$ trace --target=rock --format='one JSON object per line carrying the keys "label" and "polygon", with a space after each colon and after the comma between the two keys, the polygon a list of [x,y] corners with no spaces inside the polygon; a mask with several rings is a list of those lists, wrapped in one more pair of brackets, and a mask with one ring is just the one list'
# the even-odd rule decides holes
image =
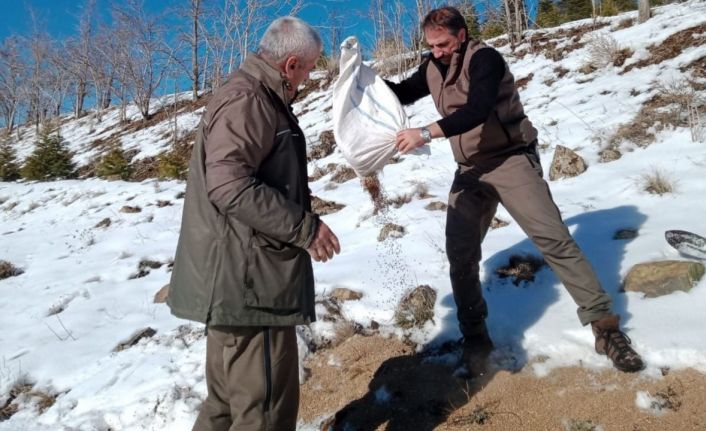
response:
{"label": "rock", "polygon": [[106,217],[106,218],[103,219],[93,227],[97,228],[106,228],[110,226],[111,224],[111,219]]}
{"label": "rock", "polygon": [[390,223],[386,223],[383,227],[380,232],[377,239],[380,243],[389,237],[395,238],[399,238],[403,236],[406,232],[404,227],[396,224]]}
{"label": "rock", "polygon": [[339,303],[352,300],[359,300],[363,297],[362,293],[346,288],[342,287],[336,287],[329,295],[330,298],[335,300]]}
{"label": "rock", "polygon": [[555,151],[549,174],[549,179],[553,181],[559,179],[573,177],[577,176],[586,171],[587,165],[583,159],[579,155],[569,148],[557,144]]}
{"label": "rock", "polygon": [[124,206],[119,210],[122,213],[138,213],[142,211],[140,207],[138,206],[126,206],[128,205]]}
{"label": "rock", "polygon": [[621,229],[617,231],[616,231],[613,237],[614,240],[627,240],[634,239],[638,234],[638,230],[636,229]]}
{"label": "rock", "polygon": [[504,227],[509,225],[509,222],[503,220],[496,217],[494,217],[491,222],[490,229],[495,229]]}
{"label": "rock", "polygon": [[114,352],[119,352],[124,350],[137,344],[141,339],[146,338],[150,338],[154,336],[157,332],[152,328],[148,327],[134,333],[129,339],[125,341],[118,344],[114,350]]}
{"label": "rock", "polygon": [[168,297],[169,291],[169,283],[160,288],[160,290],[154,295],[154,299],[153,302],[156,303],[165,303]]}
{"label": "rock", "polygon": [[615,149],[606,149],[598,153],[600,157],[599,162],[601,163],[605,163],[613,161],[618,159],[622,156],[621,152]]}
{"label": "rock", "polygon": [[426,210],[433,211],[446,211],[447,209],[447,204],[444,203],[440,201],[433,201],[435,202],[431,202],[424,207]]}
{"label": "rock", "polygon": [[643,263],[633,266],[625,278],[623,285],[624,291],[632,291],[644,293],[646,297],[656,297],[669,294],[675,291],[683,291],[687,292],[697,283],[701,280],[705,271],[705,266],[700,262],[668,260],[670,261],[664,261]]}
{"label": "rock", "polygon": [[420,327],[434,316],[434,307],[437,296],[436,291],[428,285],[420,285],[407,293],[401,300],[394,315],[394,320],[397,326],[407,329],[413,327]]}

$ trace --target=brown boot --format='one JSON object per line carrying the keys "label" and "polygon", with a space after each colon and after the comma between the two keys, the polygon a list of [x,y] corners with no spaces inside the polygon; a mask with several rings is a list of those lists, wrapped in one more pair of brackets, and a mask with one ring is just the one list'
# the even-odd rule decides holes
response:
{"label": "brown boot", "polygon": [[642,370],[645,366],[643,361],[639,354],[634,351],[630,346],[631,342],[630,338],[619,329],[619,317],[616,315],[610,315],[590,323],[595,337],[595,348],[597,353],[607,355],[611,360],[617,369],[624,372],[634,372]]}

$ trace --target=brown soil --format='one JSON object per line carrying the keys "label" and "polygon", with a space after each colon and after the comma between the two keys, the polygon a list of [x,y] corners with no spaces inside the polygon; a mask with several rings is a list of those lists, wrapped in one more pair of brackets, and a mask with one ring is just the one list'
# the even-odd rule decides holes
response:
{"label": "brown soil", "polygon": [[[658,380],[639,374],[627,374],[612,370],[598,372],[578,367],[559,369],[540,379],[527,366],[517,372],[502,370],[491,373],[480,381],[468,381],[452,376],[454,367],[430,360],[429,354],[414,353],[414,349],[399,340],[380,337],[355,335],[335,348],[318,351],[308,361],[312,377],[302,386],[300,419],[306,423],[334,422],[337,429],[364,430],[551,430],[702,430],[706,429],[706,411],[702,408],[706,403],[706,375],[693,370],[671,372]],[[636,407],[635,400],[638,391],[645,391],[663,401],[664,410],[660,416]]]}

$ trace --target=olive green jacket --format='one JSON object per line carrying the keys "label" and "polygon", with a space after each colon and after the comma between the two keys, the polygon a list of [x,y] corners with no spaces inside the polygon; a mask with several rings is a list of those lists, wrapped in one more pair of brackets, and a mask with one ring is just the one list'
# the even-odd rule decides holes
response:
{"label": "olive green jacket", "polygon": [[311,259],[305,249],[312,241],[319,222],[312,212],[308,186],[305,138],[292,113],[281,74],[257,55],[251,54],[223,86],[216,90],[201,119],[189,167],[181,229],[174,263],[167,303],[175,316],[214,325],[243,326],[284,326],[314,322],[314,283]]}

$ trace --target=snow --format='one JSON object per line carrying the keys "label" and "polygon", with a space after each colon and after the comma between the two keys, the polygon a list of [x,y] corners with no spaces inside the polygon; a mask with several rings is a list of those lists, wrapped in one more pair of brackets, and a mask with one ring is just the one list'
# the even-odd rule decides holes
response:
{"label": "snow", "polygon": [[[0,430],[35,429],[72,430],[189,430],[205,395],[203,326],[174,318],[164,304],[152,304],[153,294],[169,281],[169,269],[179,232],[185,182],[148,180],[138,183],[90,179],[39,183],[0,183],[0,258],[25,270],[23,274],[0,281],[0,402],[3,406],[12,385],[22,380],[34,383],[34,390],[58,395],[55,405],[40,415],[31,396],[20,397],[20,411],[0,425]],[[535,74],[521,94],[527,113],[539,130],[545,177],[556,145],[568,146],[586,158],[590,168],[578,177],[549,182],[553,195],[570,230],[596,270],[635,346],[648,363],[643,375],[659,379],[661,368],[706,370],[706,280],[690,290],[656,298],[620,291],[621,281],[634,264],[665,259],[687,259],[668,246],[662,233],[670,228],[704,233],[706,138],[694,143],[687,128],[666,129],[656,134],[656,141],[644,149],[625,142],[621,159],[608,163],[597,163],[607,138],[619,125],[628,123],[656,92],[656,86],[684,78],[679,68],[706,54],[706,45],[688,48],[671,60],[618,75],[619,68],[608,66],[586,75],[577,70],[588,60],[585,47],[554,63],[541,55],[509,60],[516,79]],[[404,334],[393,326],[393,312],[402,294],[415,285],[428,284],[438,291],[434,321],[404,335],[423,346],[434,346],[459,337],[444,248],[445,212],[424,210],[431,201],[445,201],[455,168],[448,141],[436,140],[427,156],[402,156],[402,162],[386,166],[380,177],[388,197],[413,196],[411,202],[379,216],[357,180],[335,185],[328,174],[310,185],[314,195],[346,205],[341,211],[322,217],[342,241],[342,252],[329,263],[315,263],[316,292],[322,296],[339,286],[363,292],[363,299],[344,303],[342,315],[365,326],[376,320],[383,334]],[[606,358],[595,353],[590,329],[579,325],[573,301],[550,269],[541,269],[534,282],[516,286],[493,273],[514,253],[539,253],[501,206],[496,215],[511,225],[490,231],[484,242],[481,275],[490,312],[488,326],[497,348],[492,357],[498,367],[517,368],[531,362],[533,371],[541,377],[557,367],[576,366],[605,370],[611,366]],[[706,22],[706,1],[692,1],[654,9],[654,17],[644,24],[610,32],[620,45],[636,51],[628,65],[647,55],[647,45],[663,41],[672,33]],[[99,125],[93,117],[65,121],[61,131],[81,163],[99,154],[88,145],[117,123],[117,109],[106,111]],[[316,143],[321,132],[332,129],[330,89],[319,90],[295,106],[309,143]],[[139,149],[138,158],[155,155],[169,147],[169,121],[121,137],[125,149]],[[642,191],[642,177],[657,169],[677,184],[675,192],[659,196]],[[334,325],[321,319],[309,328],[299,328],[300,357],[307,355],[306,342],[333,337]],[[429,97],[407,108],[411,125],[424,125],[439,118]],[[405,236],[377,242],[379,230],[386,221],[405,226]],[[113,350],[139,330],[151,327],[157,334],[121,351]],[[18,147],[21,158],[29,155],[35,131],[27,128]],[[197,126],[201,110],[177,118],[181,131]],[[309,168],[345,162],[338,151],[324,159],[311,162]],[[636,393],[636,406],[653,410],[654,400],[647,393]],[[627,228],[639,230],[633,240],[612,240],[615,231]],[[163,265],[136,279],[142,260],[157,261]],[[603,34],[634,12],[609,19]],[[120,212],[125,205],[141,207],[141,213]],[[552,70],[559,66],[571,71],[559,79]],[[140,113],[132,106],[128,114],[136,121]],[[451,363],[454,357],[446,355],[435,360]],[[420,188],[435,197],[420,199]],[[333,367],[339,363],[333,355],[326,360]],[[110,217],[110,227],[95,226]],[[155,105],[172,103],[171,95]],[[313,424],[301,424],[301,429],[314,429]],[[510,59],[508,46],[500,49]]]}

